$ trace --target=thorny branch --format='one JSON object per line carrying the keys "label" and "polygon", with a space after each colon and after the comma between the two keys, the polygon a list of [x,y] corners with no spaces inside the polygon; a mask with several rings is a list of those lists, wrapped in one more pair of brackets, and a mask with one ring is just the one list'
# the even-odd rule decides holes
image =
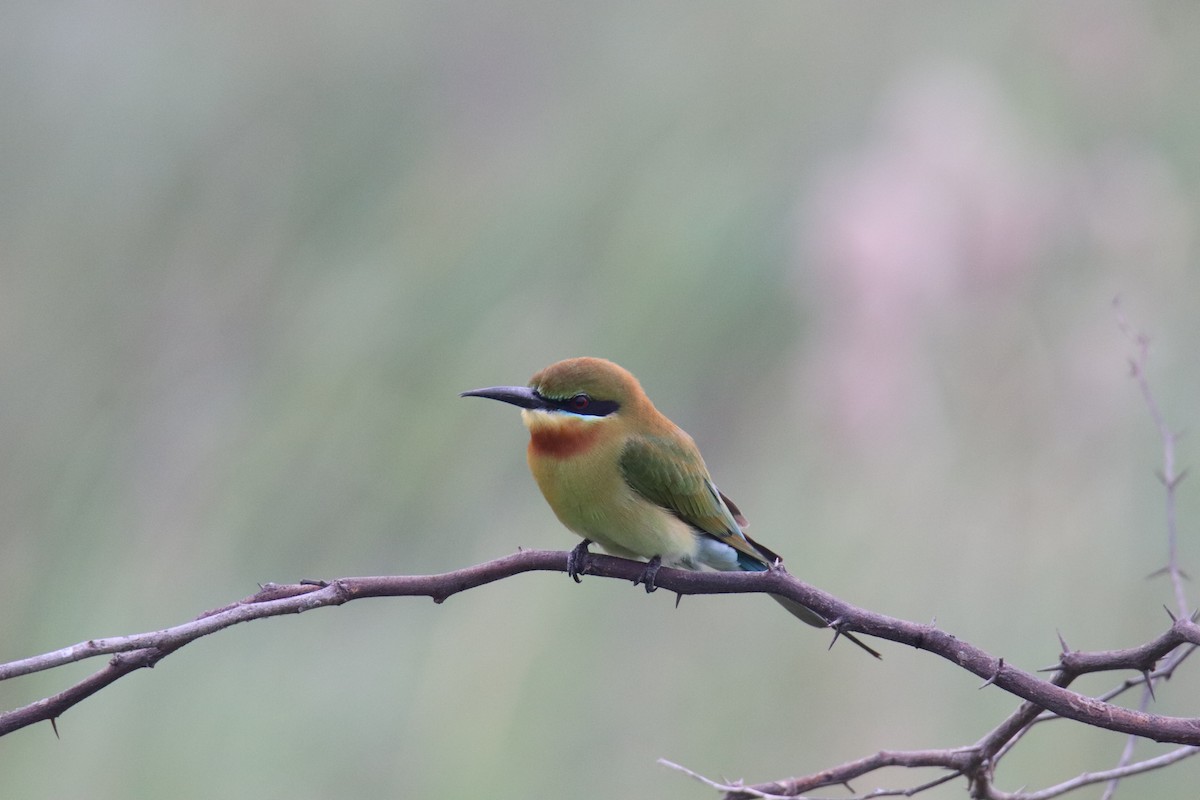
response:
{"label": "thorny branch", "polygon": [[[1041,708],[1090,725],[1180,744],[1200,744],[1200,718],[1178,718],[1134,711],[1064,689],[1073,677],[1090,672],[1124,669],[1150,671],[1160,659],[1186,643],[1200,644],[1200,626],[1191,618],[1176,619],[1163,633],[1145,645],[1124,650],[1062,653],[1053,681],[1045,681],[939,629],[860,609],[791,576],[779,565],[765,573],[702,573],[662,568],[656,578],[656,586],[681,595],[768,592],[797,600],[827,619],[840,620],[840,630],[873,636],[932,652],[989,681],[993,685],[1031,702],[1034,716]],[[94,692],[137,669],[150,666],[192,641],[239,623],[337,605],[367,597],[427,596],[439,603],[456,593],[528,571],[567,571],[567,552],[525,551],[476,566],[437,575],[344,578],[321,585],[266,585],[259,593],[175,627],[136,635],[85,641],[63,649],[0,665],[0,681],[101,655],[117,654],[104,669],[60,694],[0,715],[0,736],[36,722],[53,719]],[[640,579],[646,566],[641,562],[590,553],[584,564],[583,574],[629,580]]]}

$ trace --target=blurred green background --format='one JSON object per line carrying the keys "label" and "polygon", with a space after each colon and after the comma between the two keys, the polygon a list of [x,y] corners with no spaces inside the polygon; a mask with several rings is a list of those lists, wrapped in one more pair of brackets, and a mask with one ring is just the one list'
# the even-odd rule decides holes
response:
{"label": "blurred green background", "polygon": [[[1053,662],[1059,630],[1073,648],[1133,646],[1164,628],[1168,585],[1144,578],[1165,561],[1159,443],[1125,363],[1135,350],[1117,327],[1112,298],[1152,341],[1151,378],[1170,422],[1183,430],[1200,425],[1200,272],[1196,269],[1200,192],[1200,6],[1182,3],[613,3],[6,3],[0,11],[0,399],[0,661],[99,637],[159,629],[253,592],[260,581],[452,570],[524,548],[574,545],[546,508],[523,464],[524,434],[514,409],[455,397],[464,388],[518,382],[563,356],[602,355],[633,370],[661,409],[696,437],[717,480],[794,572],[856,604],[943,627],[1026,669]],[[61,718],[0,740],[0,792],[10,798],[405,797],[712,797],[710,790],[654,763],[662,756],[715,778],[772,780],[890,749],[968,745],[1005,716],[1016,701],[938,659],[885,644],[882,664],[798,624],[762,597],[650,598],[618,582],[527,574],[449,600],[378,600],[223,631],[101,692]],[[1115,763],[1124,739],[1059,723],[1033,734],[1000,768],[1004,788],[1034,787]],[[96,662],[0,684],[0,707],[11,708],[56,691],[102,665]],[[1189,762],[1128,784],[1129,796],[1194,797],[1198,763]],[[1158,692],[1160,711],[1200,715],[1200,679],[1182,674]],[[1200,572],[1195,483],[1180,491],[1183,566]],[[933,777],[887,773],[855,783],[860,791]],[[961,781],[924,796],[965,797]]]}

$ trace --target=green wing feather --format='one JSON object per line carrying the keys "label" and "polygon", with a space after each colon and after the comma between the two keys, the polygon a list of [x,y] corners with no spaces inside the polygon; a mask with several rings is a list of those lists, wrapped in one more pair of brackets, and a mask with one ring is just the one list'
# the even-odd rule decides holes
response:
{"label": "green wing feather", "polygon": [[668,510],[696,529],[721,541],[763,565],[768,563],[764,555],[747,540],[735,518],[741,513],[731,511],[709,476],[698,453],[685,442],[663,437],[641,436],[628,441],[620,456],[620,469],[627,484],[646,499]]}
{"label": "green wing feather", "polygon": [[[749,570],[764,569],[779,558],[776,554],[746,536],[739,526],[746,524],[738,508],[724,497],[714,485],[694,447],[688,447],[686,443],[661,437],[644,436],[631,439],[623,449],[620,459],[620,469],[627,484],[646,499],[670,511],[688,524],[737,550],[742,568]],[[817,627],[827,627],[827,621],[809,608],[787,598],[775,596],[776,600],[791,613],[808,624]],[[850,633],[842,632],[843,636],[875,657],[880,659],[880,654]]]}

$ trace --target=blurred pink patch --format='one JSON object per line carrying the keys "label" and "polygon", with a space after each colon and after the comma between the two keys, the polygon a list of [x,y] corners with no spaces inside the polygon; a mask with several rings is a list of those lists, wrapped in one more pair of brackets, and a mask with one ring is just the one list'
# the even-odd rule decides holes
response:
{"label": "blurred pink patch", "polygon": [[937,424],[934,365],[927,362],[927,334],[949,327],[956,315],[977,313],[981,306],[1001,310],[1023,292],[1055,206],[1048,198],[1048,169],[1017,129],[1016,118],[987,77],[958,65],[942,66],[902,78],[884,103],[877,132],[858,150],[831,164],[807,197],[801,229],[801,289],[832,301],[818,311],[815,353],[807,367],[827,395],[818,400],[843,436],[867,444],[922,423]]}

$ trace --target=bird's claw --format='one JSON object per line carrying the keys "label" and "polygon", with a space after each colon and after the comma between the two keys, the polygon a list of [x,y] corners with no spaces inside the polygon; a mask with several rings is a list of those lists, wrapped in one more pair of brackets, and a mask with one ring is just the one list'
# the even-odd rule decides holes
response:
{"label": "bird's claw", "polygon": [[644,585],[647,594],[654,592],[658,588],[654,581],[661,566],[662,561],[661,557],[656,555],[649,561],[640,576],[633,582],[635,586],[640,583]]}
{"label": "bird's claw", "polygon": [[591,540],[585,538],[574,548],[569,552],[567,562],[567,575],[577,583],[581,583],[581,576],[586,572],[588,565],[587,561],[590,555],[589,547]]}

